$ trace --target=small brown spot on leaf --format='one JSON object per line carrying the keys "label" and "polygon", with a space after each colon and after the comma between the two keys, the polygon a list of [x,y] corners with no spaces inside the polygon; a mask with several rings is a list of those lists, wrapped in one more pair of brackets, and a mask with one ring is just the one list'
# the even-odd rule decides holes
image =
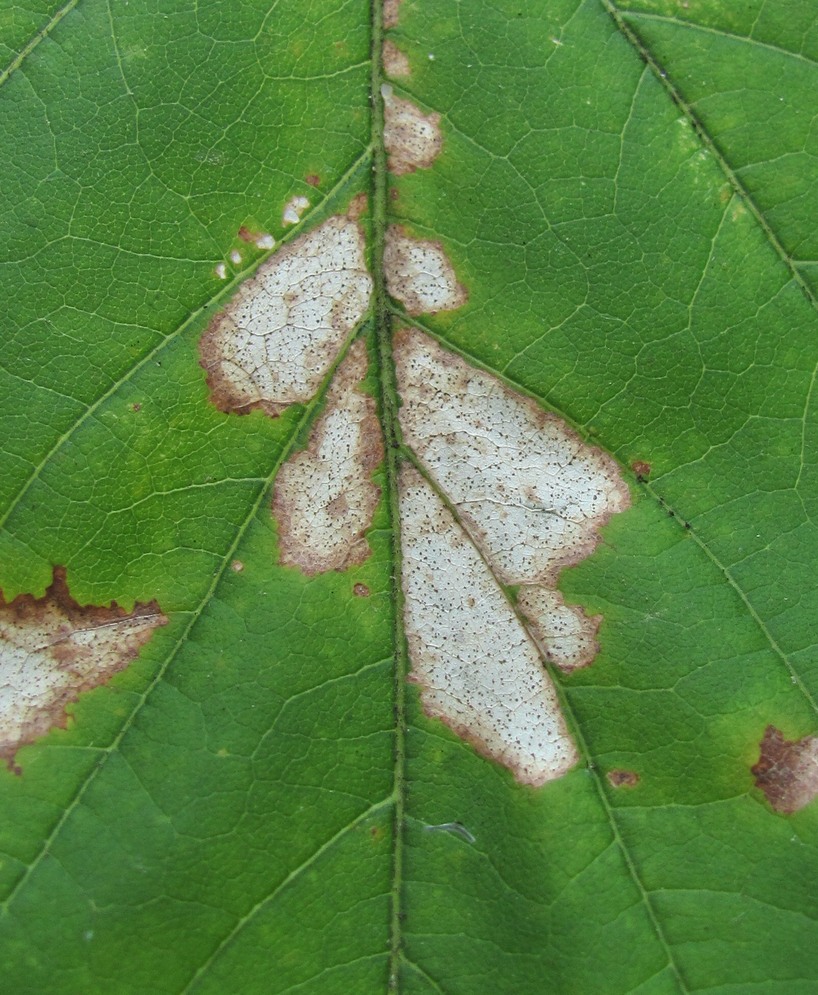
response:
{"label": "small brown spot on leaf", "polygon": [[365,584],[358,582],[353,586],[353,592],[356,596],[361,597],[370,597],[370,591],[369,587]]}
{"label": "small brown spot on leaf", "polygon": [[318,187],[320,184],[320,177],[316,174],[308,174],[305,178],[305,182],[309,185],[313,187]]}
{"label": "small brown spot on leaf", "polygon": [[81,693],[103,684],[134,660],[157,626],[164,626],[168,621],[155,601],[137,605],[128,613],[114,602],[107,606],[81,606],[70,596],[64,568],[56,567],[52,583],[41,599],[24,593],[8,603],[0,591],[0,754],[11,766],[16,751],[22,746],[33,742],[54,727],[65,727],[65,706],[77,700]]}
{"label": "small brown spot on leaf", "polygon": [[633,771],[621,769],[615,769],[608,772],[607,778],[612,787],[617,788],[625,787],[626,788],[632,788],[638,785],[641,779],[639,775]]}
{"label": "small brown spot on leaf", "polygon": [[389,293],[403,304],[409,314],[416,315],[456,309],[466,303],[468,296],[466,289],[458,282],[453,268],[441,244],[437,242],[415,239],[409,236],[400,225],[392,225],[387,229],[383,260],[386,281]]}
{"label": "small brown spot on leaf", "polygon": [[425,114],[411,102],[395,96],[391,86],[384,84],[381,89],[384,105],[384,142],[388,156],[388,168],[394,175],[403,175],[414,171],[419,168],[429,168],[442,150],[442,137],[440,129],[440,115],[436,113]]}
{"label": "small brown spot on leaf", "polygon": [[232,561],[231,566],[231,570],[236,573],[241,573],[244,569],[244,565],[242,561],[237,559]]}
{"label": "small brown spot on leaf", "polygon": [[279,524],[281,563],[301,569],[308,577],[329,570],[342,570],[361,563],[371,554],[365,535],[380,496],[380,488],[371,481],[372,472],[383,458],[382,438],[374,399],[356,388],[366,373],[367,362],[365,344],[358,339],[337,371],[328,393],[326,405],[311,434],[307,449],[292,456],[280,469],[276,480],[272,510]]}
{"label": "small brown spot on leaf", "polygon": [[137,412],[141,411],[142,407],[142,403],[134,403],[131,407],[133,412]]}
{"label": "small brown spot on leaf", "polygon": [[347,217],[356,222],[362,215],[366,213],[368,206],[368,198],[366,193],[360,193],[352,199],[347,213]]}
{"label": "small brown spot on leaf", "polygon": [[383,28],[390,29],[397,27],[399,20],[399,10],[402,0],[384,0],[383,5]]}
{"label": "small brown spot on leaf", "polygon": [[255,277],[243,283],[224,311],[216,315],[200,341],[201,365],[205,368],[212,401],[222,411],[244,414],[257,408],[274,417],[290,404],[310,400],[333,364],[341,345],[361,320],[369,302],[372,282],[366,270],[363,233],[357,224],[345,216],[334,217],[280,249],[257,270]]}
{"label": "small brown spot on leaf", "polygon": [[646,481],[649,477],[651,472],[651,464],[645,461],[637,460],[632,463],[631,467],[638,480],[642,482]]}
{"label": "small brown spot on leaf", "polygon": [[782,814],[791,814],[803,808],[818,795],[818,736],[809,736],[793,741],[787,740],[779,729],[769,724],[760,745],[760,759],[751,769],[757,786],[762,790],[773,808]]}
{"label": "small brown spot on leaf", "polygon": [[385,74],[389,77],[396,78],[405,78],[410,76],[411,72],[410,65],[407,57],[390,39],[386,39],[383,45],[383,66]]}

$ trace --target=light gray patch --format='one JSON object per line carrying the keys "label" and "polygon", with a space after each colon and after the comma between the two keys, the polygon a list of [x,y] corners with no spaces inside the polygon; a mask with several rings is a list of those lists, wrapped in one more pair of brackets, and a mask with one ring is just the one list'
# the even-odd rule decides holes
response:
{"label": "light gray patch", "polygon": [[631,503],[628,489],[615,462],[597,448],[586,445],[570,427],[488,373],[476,369],[415,329],[401,328],[395,334],[394,345],[398,387],[402,402],[399,414],[403,438],[455,508],[462,524],[501,584],[519,586],[518,608],[543,656],[567,672],[592,663],[598,649],[596,636],[601,617],[587,617],[580,607],[566,605],[556,586],[560,570],[587,557],[598,544],[601,526]]}
{"label": "light gray patch", "polygon": [[200,341],[201,365],[205,368],[212,401],[221,411],[244,414],[257,408],[274,417],[290,404],[306,402],[314,395],[333,364],[342,345],[361,320],[369,304],[372,282],[366,268],[364,235],[358,224],[347,216],[336,216],[280,249],[258,269],[254,277],[244,282],[226,308],[214,318]]}
{"label": "light gray patch", "polygon": [[436,242],[411,238],[400,225],[390,225],[386,233],[383,261],[387,287],[391,296],[402,303],[410,315],[453,310],[465,304],[468,298],[465,288],[458,282],[453,268],[441,244]]}
{"label": "light gray patch", "polygon": [[312,431],[307,449],[292,456],[279,470],[275,485],[272,511],[278,522],[281,563],[299,569],[308,576],[332,570],[343,570],[363,562],[371,553],[365,537],[380,496],[380,489],[370,477],[383,458],[382,438],[374,399],[357,389],[368,369],[364,342],[358,339],[337,371],[328,393],[325,408]]}
{"label": "light gray patch", "polygon": [[546,657],[564,672],[569,673],[588,665],[593,661],[599,649],[596,637],[602,616],[588,617],[580,606],[566,605],[561,592],[538,585],[524,585],[519,588],[517,606],[529,623],[529,629]]}
{"label": "light gray patch", "polygon": [[41,599],[24,594],[7,603],[0,591],[0,755],[11,765],[18,748],[33,742],[55,727],[64,727],[66,723],[65,707],[76,700],[81,693],[103,684],[134,660],[155,629],[168,623],[157,603],[138,604],[128,613],[114,602],[109,606],[81,606],[70,596],[64,568],[55,568],[52,584]]}
{"label": "light gray patch", "polygon": [[402,328],[395,335],[396,368],[401,399],[400,420],[404,438],[458,510],[461,520],[503,584],[540,584],[553,589],[560,570],[587,557],[598,544],[600,527],[630,504],[629,491],[614,460],[595,447],[589,446],[562,420],[544,411],[536,402],[512,390],[492,374],[476,369],[416,329]]}
{"label": "light gray patch", "polygon": [[554,686],[542,665],[538,651],[477,550],[437,494],[416,470],[404,465],[399,478],[405,631],[412,665],[410,679],[419,685],[425,714],[440,719],[480,753],[506,766],[519,782],[537,787],[566,773],[579,759],[563,720]]}
{"label": "light gray patch", "polygon": [[380,88],[384,106],[384,142],[388,157],[388,170],[395,175],[403,175],[421,168],[430,168],[442,149],[443,142],[440,127],[440,115],[436,113],[425,114],[411,102],[395,96],[391,86],[385,84]]}
{"label": "light gray patch", "polygon": [[760,747],[759,761],[751,768],[757,787],[763,791],[772,807],[778,812],[785,814],[795,813],[814,800],[818,793],[818,736],[809,736],[793,741],[787,740],[779,729],[771,725],[766,728]]}

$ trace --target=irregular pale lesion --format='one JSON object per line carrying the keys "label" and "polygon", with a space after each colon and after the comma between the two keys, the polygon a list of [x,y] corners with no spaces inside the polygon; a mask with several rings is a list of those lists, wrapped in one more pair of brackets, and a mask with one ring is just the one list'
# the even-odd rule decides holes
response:
{"label": "irregular pale lesion", "polygon": [[168,621],[156,602],[137,603],[131,611],[125,611],[114,602],[107,606],[79,605],[70,594],[64,568],[54,569],[53,581],[41,599],[25,593],[8,602],[0,591],[0,754],[11,766],[20,747],[32,743],[54,727],[63,727],[66,723],[65,706],[77,700],[80,694],[107,682],[111,676],[129,665],[152,636],[154,630]]}
{"label": "irregular pale lesion", "polygon": [[291,404],[308,402],[317,392],[345,343],[369,308],[372,284],[365,260],[365,242],[362,229],[353,217],[337,215],[281,248],[242,285],[224,310],[215,317],[200,341],[201,364],[206,371],[211,400],[222,411],[242,414],[258,409],[274,417]]}
{"label": "irregular pale lesion", "polygon": [[[568,606],[555,586],[560,570],[588,555],[598,543],[600,526],[629,504],[629,493],[612,458],[587,445],[564,423],[500,381],[448,351],[418,329],[401,328],[394,338],[402,438],[423,472],[402,472],[400,485],[405,625],[414,681],[419,684],[426,713],[443,720],[481,752],[506,765],[520,782],[537,786],[561,775],[577,761],[577,752],[563,720],[555,688],[542,663],[542,656],[567,671],[589,664],[598,651],[595,637],[600,618],[588,618],[579,606]],[[416,512],[420,493],[428,508],[422,515]]]}
{"label": "irregular pale lesion", "polygon": [[275,482],[272,510],[278,524],[281,563],[298,568],[308,576],[332,570],[343,570],[366,560],[370,551],[365,535],[380,497],[380,489],[373,481],[372,474],[383,458],[382,438],[374,399],[359,387],[367,372],[366,344],[360,339],[354,342],[333,378],[322,413],[312,430],[307,448],[293,455],[281,468]]}

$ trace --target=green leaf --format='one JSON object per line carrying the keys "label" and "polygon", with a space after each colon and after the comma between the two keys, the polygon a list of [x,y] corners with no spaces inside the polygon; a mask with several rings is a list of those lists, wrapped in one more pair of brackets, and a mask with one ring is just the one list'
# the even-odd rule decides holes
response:
{"label": "green leaf", "polygon": [[[410,75],[390,78],[394,95],[439,118],[443,147],[428,167],[389,177],[383,140],[382,13],[359,0],[235,4],[74,0],[0,10],[1,230],[6,331],[0,363],[3,469],[0,479],[0,587],[24,624],[62,566],[74,606],[118,604],[110,620],[156,601],[166,617],[134,661],[69,705],[65,724],[19,749],[0,779],[0,940],[4,986],[16,993],[460,993],[805,992],[818,985],[816,819],[812,752],[818,734],[816,364],[815,104],[818,20],[809,2],[686,5],[664,0],[476,4],[404,0],[387,37],[408,60]],[[550,667],[580,764],[543,787],[526,786],[423,711],[418,686],[407,682],[395,476],[411,454],[400,444],[390,331],[399,324],[422,330],[472,367],[556,414],[619,463],[633,504],[608,522],[597,552],[559,577],[565,600],[603,618],[594,663],[567,675]],[[366,228],[374,301],[358,332],[372,363],[360,391],[378,401],[388,454],[373,477],[381,492],[362,563],[310,575],[281,561],[281,525],[269,507],[278,472],[307,443],[327,406],[329,385],[275,417],[218,410],[200,364],[199,342],[213,318],[272,253],[252,240],[263,232],[288,245],[347,209],[358,193],[369,194]],[[383,259],[386,224],[441,245],[469,300],[451,310],[410,316],[387,292]],[[311,202],[294,227],[281,221],[293,196]],[[805,793],[796,807],[781,797],[794,786]]]}

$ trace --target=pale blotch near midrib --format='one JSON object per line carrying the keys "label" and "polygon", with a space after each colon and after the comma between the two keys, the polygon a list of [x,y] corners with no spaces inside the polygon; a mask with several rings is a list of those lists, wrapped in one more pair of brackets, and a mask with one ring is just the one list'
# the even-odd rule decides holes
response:
{"label": "pale blotch near midrib", "polygon": [[385,277],[389,294],[401,303],[410,315],[430,314],[457,309],[465,304],[468,298],[467,290],[457,281],[454,269],[440,242],[416,239],[408,235],[400,225],[389,225],[386,233],[383,260]]}
{"label": "pale blotch near midrib", "polygon": [[370,552],[365,536],[380,496],[380,488],[372,482],[372,473],[384,456],[375,399],[363,393],[358,386],[367,373],[366,345],[359,339],[353,345],[333,378],[324,409],[311,434],[307,449],[292,456],[280,469],[276,479],[272,509],[279,525],[280,559],[285,565],[297,567],[308,576],[332,570],[344,570],[365,560]]}
{"label": "pale blotch near midrib", "polygon": [[384,107],[384,143],[388,158],[388,170],[395,175],[403,175],[419,169],[429,169],[442,150],[443,142],[440,126],[440,115],[436,113],[425,114],[412,102],[396,96],[391,86],[385,83],[381,88]]}

